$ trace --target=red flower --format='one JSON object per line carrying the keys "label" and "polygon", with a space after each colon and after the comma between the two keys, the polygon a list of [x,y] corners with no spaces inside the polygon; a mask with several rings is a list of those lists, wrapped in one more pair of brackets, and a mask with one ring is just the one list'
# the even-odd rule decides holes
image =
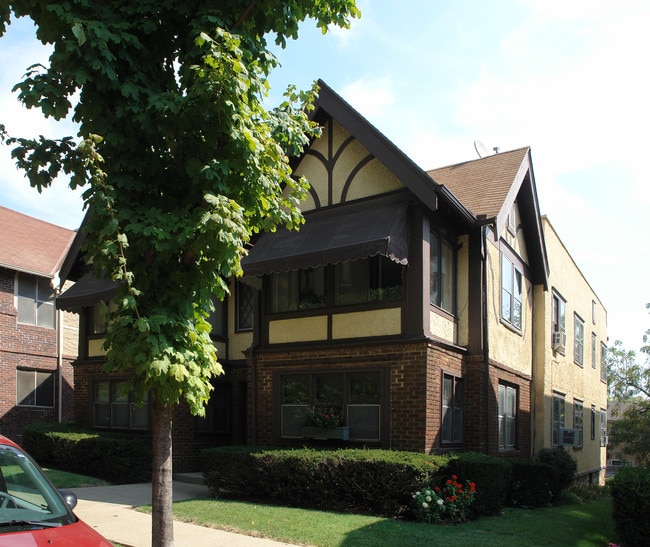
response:
{"label": "red flower", "polygon": [[474,482],[470,482],[470,491],[473,492],[476,490],[476,483]]}
{"label": "red flower", "polygon": [[456,499],[457,499],[455,495],[452,495],[451,497],[451,501],[456,501]]}
{"label": "red flower", "polygon": [[446,482],[447,485],[448,483],[448,485],[452,484],[452,481],[448,479]]}
{"label": "red flower", "polygon": [[458,477],[456,475],[452,475],[452,479],[455,481],[456,481]]}
{"label": "red flower", "polygon": [[437,492],[440,492],[440,487],[437,486],[433,489]]}

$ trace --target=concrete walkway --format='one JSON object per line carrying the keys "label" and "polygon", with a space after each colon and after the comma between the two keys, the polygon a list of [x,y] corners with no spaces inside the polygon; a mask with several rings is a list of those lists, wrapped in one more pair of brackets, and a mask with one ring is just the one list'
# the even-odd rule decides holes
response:
{"label": "concrete walkway", "polygon": [[[78,504],[74,511],[76,515],[109,540],[130,547],[151,547],[151,515],[134,510],[138,506],[151,504],[151,483],[125,485],[76,488],[72,489],[78,498]],[[174,547],[277,547],[290,545],[285,543],[228,532],[177,521],[174,521]],[[175,480],[173,484],[173,501],[202,498],[209,498],[206,485],[179,481]]]}

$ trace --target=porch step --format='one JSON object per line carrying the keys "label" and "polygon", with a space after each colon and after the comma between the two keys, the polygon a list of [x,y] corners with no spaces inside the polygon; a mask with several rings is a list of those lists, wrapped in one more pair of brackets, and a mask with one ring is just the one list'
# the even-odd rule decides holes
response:
{"label": "porch step", "polygon": [[180,473],[174,474],[173,479],[174,481],[192,484],[198,484],[202,485],[205,484],[204,478],[202,472],[192,472],[190,473]]}

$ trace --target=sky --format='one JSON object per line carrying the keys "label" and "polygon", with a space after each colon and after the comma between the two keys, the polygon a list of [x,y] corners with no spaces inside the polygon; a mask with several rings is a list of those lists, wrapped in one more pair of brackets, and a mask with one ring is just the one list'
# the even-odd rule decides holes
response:
{"label": "sky", "polygon": [[[348,30],[332,29],[324,36],[309,20],[302,25],[299,38],[284,49],[273,49],[282,66],[272,73],[269,106],[277,104],[288,83],[306,90],[320,77],[424,170],[478,158],[474,143],[479,140],[490,151],[497,146],[501,152],[530,145],[541,212],[548,218],[608,312],[609,344],[621,339],[625,348],[638,351],[650,320],[645,304],[650,302],[650,188],[647,163],[650,156],[650,78],[648,74],[650,3],[646,0],[475,0],[433,1],[356,0],[362,15]],[[13,23],[0,41],[0,120],[11,135],[30,137],[40,134],[57,138],[76,134],[75,126],[66,121],[55,123],[21,107],[11,89],[32,63],[47,63],[48,51],[36,41],[31,23],[21,19]],[[80,192],[72,192],[63,179],[39,195],[12,163],[9,147],[0,145],[0,205],[76,230],[83,216]]]}

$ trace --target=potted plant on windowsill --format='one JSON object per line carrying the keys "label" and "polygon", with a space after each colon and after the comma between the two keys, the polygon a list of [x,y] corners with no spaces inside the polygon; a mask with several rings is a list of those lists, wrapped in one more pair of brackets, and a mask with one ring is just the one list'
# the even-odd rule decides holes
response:
{"label": "potted plant on windowsill", "polygon": [[349,440],[349,426],[343,426],[343,410],[330,407],[313,407],[306,410],[305,415],[305,422],[302,431],[302,436],[308,438]]}

